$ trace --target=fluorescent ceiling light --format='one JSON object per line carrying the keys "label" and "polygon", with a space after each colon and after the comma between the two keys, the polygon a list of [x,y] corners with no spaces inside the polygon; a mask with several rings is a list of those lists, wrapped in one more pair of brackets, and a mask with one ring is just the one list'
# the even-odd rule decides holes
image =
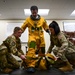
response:
{"label": "fluorescent ceiling light", "polygon": [[75,9],[71,14],[70,16],[75,16]]}
{"label": "fluorescent ceiling light", "polygon": [[[38,9],[38,14],[44,16],[48,15],[49,11],[49,9]],[[30,9],[24,9],[24,12],[26,16],[32,15],[31,14],[31,13]]]}

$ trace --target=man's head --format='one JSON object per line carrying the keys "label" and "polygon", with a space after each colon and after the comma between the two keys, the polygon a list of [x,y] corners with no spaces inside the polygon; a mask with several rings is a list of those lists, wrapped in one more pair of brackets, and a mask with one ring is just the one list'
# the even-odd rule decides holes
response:
{"label": "man's head", "polygon": [[33,10],[37,10],[38,12],[38,7],[36,6],[31,6],[30,10],[32,11]]}
{"label": "man's head", "polygon": [[32,16],[36,17],[38,12],[38,7],[36,6],[31,6],[31,8],[30,8]]}
{"label": "man's head", "polygon": [[21,28],[19,27],[15,27],[13,33],[14,36],[15,34],[15,37],[20,37],[23,32]]}

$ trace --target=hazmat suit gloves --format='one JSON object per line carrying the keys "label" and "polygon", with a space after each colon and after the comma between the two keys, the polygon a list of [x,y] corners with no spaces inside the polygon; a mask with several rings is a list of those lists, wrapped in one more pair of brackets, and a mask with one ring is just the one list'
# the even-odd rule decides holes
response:
{"label": "hazmat suit gloves", "polygon": [[46,32],[49,33],[50,36],[50,30],[48,29],[47,28]]}

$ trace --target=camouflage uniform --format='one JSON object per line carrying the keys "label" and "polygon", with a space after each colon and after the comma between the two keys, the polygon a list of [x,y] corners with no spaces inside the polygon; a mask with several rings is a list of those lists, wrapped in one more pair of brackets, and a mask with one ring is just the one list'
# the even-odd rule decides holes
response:
{"label": "camouflage uniform", "polygon": [[6,68],[8,68],[15,69],[20,67],[20,65],[16,59],[12,56],[12,54],[18,56],[18,57],[22,54],[24,54],[22,50],[21,49],[21,43],[19,38],[17,38],[13,35],[12,35],[8,37],[7,37],[5,41],[3,41],[3,42],[0,46],[0,67],[1,69]]}
{"label": "camouflage uniform", "polygon": [[[63,60],[63,61],[68,61],[68,59],[74,60],[75,61],[75,56],[74,55],[75,55],[75,46],[73,45],[73,43],[70,42],[66,37],[65,37],[63,32],[60,32],[58,35],[50,35],[51,44],[50,46],[48,52],[50,52],[53,51],[56,56],[60,57],[62,61]],[[54,46],[55,46],[55,47]],[[53,48],[54,47],[54,48]],[[53,50],[52,50],[53,49]]]}

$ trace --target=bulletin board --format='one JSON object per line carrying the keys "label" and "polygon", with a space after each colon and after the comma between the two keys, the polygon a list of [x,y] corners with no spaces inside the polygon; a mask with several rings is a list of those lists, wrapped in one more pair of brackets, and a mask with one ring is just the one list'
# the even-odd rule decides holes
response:
{"label": "bulletin board", "polygon": [[[6,32],[6,36],[8,36],[12,34],[13,32],[14,27],[19,26],[17,27],[22,27],[20,26],[24,23],[8,23],[7,26]],[[21,42],[28,42],[28,27],[21,36],[21,38],[20,36]]]}

